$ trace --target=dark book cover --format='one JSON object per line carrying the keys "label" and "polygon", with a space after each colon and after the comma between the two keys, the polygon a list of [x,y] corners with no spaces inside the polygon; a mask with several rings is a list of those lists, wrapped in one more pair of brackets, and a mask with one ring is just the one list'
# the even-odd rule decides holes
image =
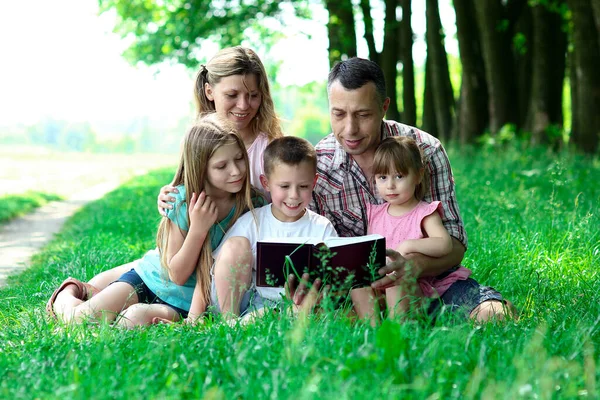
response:
{"label": "dark book cover", "polygon": [[329,284],[336,288],[367,286],[374,280],[378,278],[377,270],[385,265],[385,239],[379,235],[368,235],[354,238],[330,238],[319,242],[306,238],[286,238],[286,242],[271,239],[257,242],[257,286],[268,287],[283,287],[289,274],[293,274],[299,277],[305,272],[309,272],[311,281],[317,278],[321,278],[325,284]]}

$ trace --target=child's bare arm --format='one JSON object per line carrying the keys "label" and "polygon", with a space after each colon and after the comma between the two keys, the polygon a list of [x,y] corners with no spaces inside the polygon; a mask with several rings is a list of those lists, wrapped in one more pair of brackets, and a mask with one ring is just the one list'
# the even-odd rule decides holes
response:
{"label": "child's bare arm", "polygon": [[203,297],[201,293],[202,289],[199,280],[196,284],[193,295],[190,308],[187,319],[191,323],[195,323],[198,318],[206,311],[207,306],[207,302],[199,300]]}
{"label": "child's bare arm", "polygon": [[424,231],[428,237],[420,239],[407,240],[399,244],[397,251],[404,255],[415,253],[420,253],[430,257],[442,257],[447,255],[452,251],[453,247],[452,239],[443,225],[442,221],[438,213],[436,212],[423,219],[422,226]]}
{"label": "child's bare arm", "polygon": [[195,270],[200,252],[205,239],[211,226],[216,222],[217,216],[217,211],[216,204],[202,192],[200,195],[193,194],[189,205],[190,227],[185,238],[174,223],[170,222],[170,230],[167,257],[169,277],[173,282],[179,285],[183,285]]}

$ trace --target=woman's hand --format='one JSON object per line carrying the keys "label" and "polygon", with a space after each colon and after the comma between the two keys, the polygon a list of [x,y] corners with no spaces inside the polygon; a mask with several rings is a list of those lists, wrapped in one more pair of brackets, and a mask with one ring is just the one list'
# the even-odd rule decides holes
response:
{"label": "woman's hand", "polygon": [[157,200],[158,210],[161,215],[166,216],[167,214],[166,210],[169,209],[169,210],[173,209],[173,203],[177,200],[173,197],[171,197],[171,193],[179,193],[175,187],[171,185],[164,185],[160,190]]}
{"label": "woman's hand", "polygon": [[195,228],[201,232],[207,232],[217,220],[218,212],[216,203],[211,200],[209,196],[208,197],[203,190],[199,195],[193,192],[190,202],[188,211],[190,220],[190,231]]}

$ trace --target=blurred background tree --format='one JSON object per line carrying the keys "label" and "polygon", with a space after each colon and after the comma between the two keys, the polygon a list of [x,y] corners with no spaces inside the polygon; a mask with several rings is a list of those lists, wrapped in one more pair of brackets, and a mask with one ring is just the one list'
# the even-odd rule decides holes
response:
{"label": "blurred background tree", "polygon": [[[357,55],[357,24],[361,23],[368,50],[367,57],[380,63],[385,73],[392,102],[387,117],[411,124],[417,123],[441,139],[469,143],[482,136],[488,140],[495,138],[505,125],[532,143],[545,143],[560,147],[566,139],[585,152],[597,152],[600,136],[600,0],[453,0],[463,77],[456,97],[451,83],[448,59],[444,44],[445,36],[440,19],[438,0],[426,0],[427,52],[422,119],[417,121],[410,0],[361,1],[341,0],[324,0],[321,5],[328,10],[329,63]],[[187,0],[173,1],[130,0],[99,0],[102,10],[116,9],[120,19],[115,29],[122,35],[136,37],[124,54],[130,61],[151,64],[170,59],[194,68],[199,62],[195,54],[205,39],[217,39],[223,46],[241,44],[249,29],[259,32],[261,41],[277,40],[276,32],[261,23],[266,18],[279,18],[284,7],[291,8],[300,18],[310,18],[309,1],[274,1],[264,0],[248,2]],[[296,115],[292,131],[316,140],[326,127],[322,109],[310,106]],[[383,44],[380,51],[376,50],[374,26],[383,25]],[[374,21],[374,7],[383,8],[382,21]],[[563,97],[565,85],[569,85],[571,102]],[[399,76],[403,85],[395,85]],[[563,134],[566,125],[572,128]]]}

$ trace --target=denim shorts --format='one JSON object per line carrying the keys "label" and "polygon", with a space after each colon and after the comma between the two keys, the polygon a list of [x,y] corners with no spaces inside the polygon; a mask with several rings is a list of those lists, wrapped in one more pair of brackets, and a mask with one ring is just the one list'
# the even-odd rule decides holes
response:
{"label": "denim shorts", "polygon": [[458,315],[463,316],[468,319],[471,313],[477,306],[486,301],[491,300],[496,300],[505,303],[501,293],[489,286],[482,286],[475,279],[469,278],[468,279],[456,281],[448,289],[439,299],[433,299],[430,304],[428,310],[428,314],[435,318],[443,312],[451,312]]}
{"label": "denim shorts", "polygon": [[133,287],[138,297],[138,302],[148,304],[159,304],[168,306],[176,311],[182,318],[186,318],[189,312],[169,304],[160,299],[158,296],[151,291],[134,269],[131,269],[114,282],[124,282]]}

